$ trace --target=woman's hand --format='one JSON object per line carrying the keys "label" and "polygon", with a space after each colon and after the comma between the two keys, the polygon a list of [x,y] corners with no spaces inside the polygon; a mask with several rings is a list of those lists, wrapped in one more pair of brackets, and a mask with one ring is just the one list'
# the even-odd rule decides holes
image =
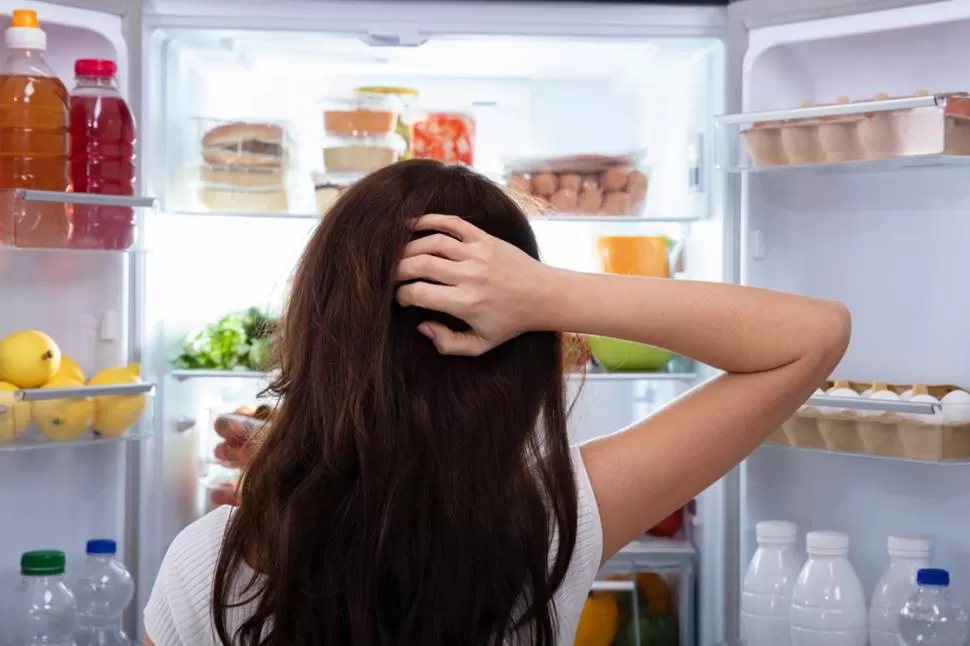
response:
{"label": "woman's hand", "polygon": [[465,332],[457,332],[437,322],[428,321],[419,325],[418,330],[433,341],[439,353],[453,355],[478,356],[526,331],[537,329],[537,297],[551,272],[549,268],[514,246],[492,236],[457,216],[428,214],[415,221],[414,230],[438,232],[412,241],[407,247],[396,274],[397,282],[417,281],[402,285],[396,291],[397,302],[406,307],[415,306],[448,314],[466,322],[471,329]]}

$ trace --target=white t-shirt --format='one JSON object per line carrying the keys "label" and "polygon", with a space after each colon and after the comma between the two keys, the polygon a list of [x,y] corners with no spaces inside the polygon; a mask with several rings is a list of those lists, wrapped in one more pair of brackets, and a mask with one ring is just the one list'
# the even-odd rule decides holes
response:
{"label": "white t-shirt", "polygon": [[[223,505],[188,526],[174,539],[163,560],[144,615],[146,632],[156,646],[218,646],[211,616],[210,607],[214,575],[224,533],[233,508]],[[559,623],[558,644],[572,646],[582,608],[599,568],[602,556],[602,528],[598,508],[580,451],[574,447],[572,454],[578,497],[578,523],[576,544],[566,577],[554,597]],[[245,607],[231,609],[227,622],[230,634],[234,633],[252,610]]]}

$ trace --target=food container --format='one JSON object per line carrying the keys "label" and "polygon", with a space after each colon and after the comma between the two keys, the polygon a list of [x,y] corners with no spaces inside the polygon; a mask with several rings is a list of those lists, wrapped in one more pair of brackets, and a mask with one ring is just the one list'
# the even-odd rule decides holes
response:
{"label": "food container", "polygon": [[324,101],[323,121],[324,129],[328,135],[347,136],[376,136],[392,134],[395,130],[401,110],[400,98],[392,94],[356,92],[349,98]]}
{"label": "food container", "polygon": [[595,215],[634,216],[643,214],[648,190],[648,172],[643,163],[643,153],[634,152],[614,155],[585,154],[551,158],[510,159],[505,162],[506,186],[513,192],[539,200],[555,213],[566,215]]}
{"label": "food container", "polygon": [[410,142],[412,158],[433,159],[448,163],[457,163],[472,166],[474,162],[475,134],[476,130],[474,118],[469,114],[458,112],[428,112],[421,118],[410,125]]}
{"label": "food container", "polygon": [[198,168],[198,199],[202,206],[211,211],[267,213],[286,213],[289,208],[285,174],[281,170],[265,169],[249,169],[234,167],[205,165]]}
{"label": "food container", "polygon": [[404,147],[404,141],[394,133],[378,137],[365,137],[361,136],[345,137],[330,136],[326,138],[322,154],[323,163],[327,173],[369,173],[394,163],[399,159]]}
{"label": "food container", "polygon": [[[876,456],[929,461],[970,460],[970,393],[953,385],[900,385],[860,382],[827,382],[823,389],[827,390],[839,383],[859,394],[859,398],[833,399],[831,406],[803,406],[781,427],[792,445],[839,452],[862,453]],[[875,401],[879,397],[870,393],[888,391],[894,395],[891,400]],[[865,409],[855,402],[863,402],[868,399],[871,406]],[[918,412],[909,411],[907,405],[922,409]]]}
{"label": "food container", "polygon": [[230,469],[217,466],[205,465],[199,480],[200,499],[198,508],[199,514],[203,515],[223,505],[237,506],[239,502],[239,488],[243,473],[237,469]]}
{"label": "food container", "polygon": [[313,183],[317,213],[324,215],[343,192],[358,179],[364,175],[360,173],[331,173],[313,172],[311,175]]}
{"label": "food container", "polygon": [[593,357],[599,365],[609,372],[658,372],[663,370],[674,354],[668,350],[645,344],[614,338],[589,335],[587,339],[588,346]]}
{"label": "food container", "polygon": [[236,469],[245,467],[253,453],[260,434],[266,428],[272,413],[272,406],[262,405],[255,408],[243,406],[230,409],[210,409],[210,418],[209,429],[203,437],[203,460],[213,464],[217,464],[230,469]]}
{"label": "food container", "polygon": [[597,250],[601,261],[601,269],[605,273],[667,278],[671,277],[671,268],[670,255],[673,245],[671,240],[665,236],[653,235],[636,236],[601,236],[596,239]]}
{"label": "food container", "polygon": [[[954,92],[931,95],[923,89],[910,96],[891,97],[881,92],[870,99],[853,101],[841,96],[833,105],[848,106],[849,111],[839,110],[839,114],[824,114],[825,105],[820,105],[801,117],[801,109],[812,106],[804,101],[801,108],[749,115],[728,115],[718,117],[718,165],[723,168],[769,167],[799,164],[833,163],[940,155],[970,155],[970,93]],[[737,161],[729,158],[733,147],[726,138],[741,135],[747,154]]]}
{"label": "food container", "polygon": [[405,146],[402,159],[410,159],[410,120],[407,115],[408,109],[418,97],[418,92],[412,88],[392,87],[360,87],[354,89],[355,96],[382,95],[389,95],[397,98],[401,103],[402,111],[398,116],[396,121],[395,132],[405,140]]}

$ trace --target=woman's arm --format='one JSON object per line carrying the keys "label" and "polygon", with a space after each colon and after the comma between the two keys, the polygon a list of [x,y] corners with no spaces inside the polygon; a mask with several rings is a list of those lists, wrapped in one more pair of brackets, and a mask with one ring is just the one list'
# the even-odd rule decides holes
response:
{"label": "woman's arm", "polygon": [[472,331],[458,334],[435,322],[424,323],[418,328],[445,354],[478,355],[527,330],[553,330],[613,336],[657,345],[726,371],[649,418],[623,431],[586,444],[582,451],[601,513],[604,533],[604,560],[733,468],[801,405],[839,362],[849,341],[850,319],[847,310],[838,303],[725,284],[576,273],[544,266],[514,247],[492,237],[459,218],[429,214],[416,222],[416,229],[446,232],[412,241],[398,269],[399,281],[420,281],[400,286],[397,296],[400,303],[446,312],[469,323]]}

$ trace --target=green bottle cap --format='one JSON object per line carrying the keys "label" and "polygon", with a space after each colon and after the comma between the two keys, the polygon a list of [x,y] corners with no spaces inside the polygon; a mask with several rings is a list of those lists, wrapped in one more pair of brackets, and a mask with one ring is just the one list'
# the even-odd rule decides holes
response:
{"label": "green bottle cap", "polygon": [[24,552],[21,557],[21,574],[25,576],[46,576],[63,575],[65,568],[65,556],[64,552],[55,550],[40,550]]}

